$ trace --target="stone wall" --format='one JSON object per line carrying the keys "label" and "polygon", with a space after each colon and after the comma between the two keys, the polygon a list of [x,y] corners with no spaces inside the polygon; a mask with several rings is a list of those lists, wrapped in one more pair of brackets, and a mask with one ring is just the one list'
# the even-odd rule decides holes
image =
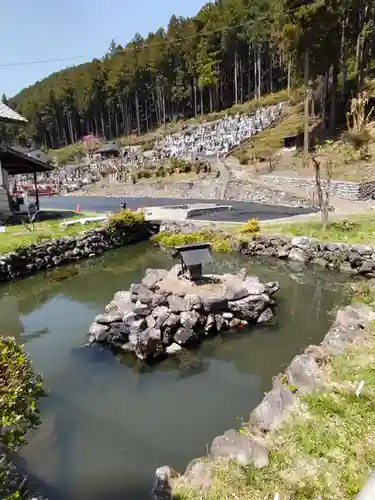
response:
{"label": "stone wall", "polygon": [[[375,183],[362,183],[343,181],[337,181],[333,180],[331,183],[330,192],[332,197],[350,200],[357,200],[361,198],[361,186],[365,184],[374,184],[372,187],[362,188],[362,195],[363,196],[369,197],[375,189]],[[303,190],[305,190],[307,195],[310,193],[315,191],[316,187],[315,181],[314,179],[294,177],[275,176],[269,175],[264,175],[260,178],[266,182],[271,182],[277,186],[283,186],[294,187]],[[322,183],[322,187],[325,188],[327,182],[323,180]]]}
{"label": "stone wall", "polygon": [[57,266],[81,259],[93,257],[102,253],[107,250],[140,241],[148,239],[153,231],[153,226],[146,222],[142,223],[138,223],[123,230],[114,232],[107,229],[90,230],[80,235],[72,237],[64,237],[43,242],[25,247],[10,253],[0,256],[0,281],[8,281],[12,279],[23,277],[34,273],[40,270]]}

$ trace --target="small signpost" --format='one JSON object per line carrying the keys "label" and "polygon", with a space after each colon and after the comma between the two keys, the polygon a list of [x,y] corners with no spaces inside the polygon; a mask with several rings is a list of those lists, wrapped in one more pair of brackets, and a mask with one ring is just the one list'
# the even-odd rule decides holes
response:
{"label": "small signpost", "polygon": [[211,244],[209,243],[194,244],[184,245],[175,247],[175,253],[173,254],[173,258],[180,258],[182,267],[183,274],[190,280],[195,281],[202,279],[202,270],[203,264],[212,262]]}

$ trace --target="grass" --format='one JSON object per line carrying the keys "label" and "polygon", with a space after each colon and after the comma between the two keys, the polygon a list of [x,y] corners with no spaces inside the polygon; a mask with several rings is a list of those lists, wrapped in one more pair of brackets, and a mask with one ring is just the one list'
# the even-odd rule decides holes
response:
{"label": "grass", "polygon": [[241,163],[246,163],[241,161],[245,155],[249,161],[262,161],[267,159],[271,156],[283,146],[283,138],[286,136],[297,133],[303,126],[303,111],[300,105],[297,105],[287,109],[281,120],[277,124],[262,131],[246,141],[234,151],[233,155],[240,160]]}
{"label": "grass", "polygon": [[[83,225],[79,224],[66,227],[61,226],[62,219],[55,220],[51,220],[36,222],[34,231],[29,231],[23,224],[11,226],[6,226],[6,233],[0,233],[0,255],[2,255],[28,246],[32,244],[36,244],[46,239],[50,239],[68,236],[74,236],[82,233],[90,229],[101,227],[103,223],[94,222]],[[68,219],[64,219],[64,221],[72,220],[76,218],[80,218],[85,216],[84,213]]]}
{"label": "grass", "polygon": [[276,224],[261,224],[261,234],[268,234],[283,235],[288,237],[301,236],[306,236],[314,238],[320,241],[366,244],[375,244],[375,213],[353,215],[350,219],[335,220],[329,223],[327,228],[324,232],[319,221],[311,221],[285,223],[281,222]]}
{"label": "grass", "polygon": [[[322,388],[308,395],[300,395],[296,406],[286,419],[279,430],[270,433],[266,441],[271,449],[269,465],[262,469],[245,468],[225,460],[212,463],[214,474],[212,487],[203,492],[177,484],[175,500],[204,500],[241,499],[262,500],[273,497],[278,493],[281,500],[333,499],[337,500],[354,498],[366,481],[371,470],[375,468],[375,430],[375,345],[374,326],[369,329],[368,339],[361,344],[354,344],[343,354],[330,360],[321,367],[320,378],[325,382]],[[358,398],[355,392],[361,381],[365,382],[364,388]],[[374,300],[372,295],[366,301]]]}

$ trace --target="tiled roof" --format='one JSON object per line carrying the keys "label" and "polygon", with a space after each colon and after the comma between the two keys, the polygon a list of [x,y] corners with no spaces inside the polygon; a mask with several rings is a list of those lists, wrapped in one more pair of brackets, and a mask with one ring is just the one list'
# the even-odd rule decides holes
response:
{"label": "tiled roof", "polygon": [[19,123],[27,123],[27,120],[0,101],[0,122]]}

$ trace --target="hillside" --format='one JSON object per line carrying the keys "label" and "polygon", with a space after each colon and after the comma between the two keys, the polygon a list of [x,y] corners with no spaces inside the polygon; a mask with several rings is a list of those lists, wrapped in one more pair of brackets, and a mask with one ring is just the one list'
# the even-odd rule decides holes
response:
{"label": "hillside", "polygon": [[348,82],[354,82],[354,93],[360,91],[373,65],[372,56],[375,52],[375,39],[372,35],[375,17],[373,1],[312,0],[307,4],[298,0],[219,0],[205,4],[193,18],[172,17],[166,30],[160,28],[146,37],[136,34],[131,42],[124,47],[113,42],[105,56],[88,63],[58,72],[22,91],[10,101],[31,122],[27,134],[43,142],[45,147],[56,148],[73,143],[89,132],[105,139],[147,133],[169,123],[184,119],[197,118],[206,113],[215,113],[264,95],[300,85],[304,76],[319,96],[316,112],[334,130],[337,122],[336,103],[343,103],[353,90]]}

